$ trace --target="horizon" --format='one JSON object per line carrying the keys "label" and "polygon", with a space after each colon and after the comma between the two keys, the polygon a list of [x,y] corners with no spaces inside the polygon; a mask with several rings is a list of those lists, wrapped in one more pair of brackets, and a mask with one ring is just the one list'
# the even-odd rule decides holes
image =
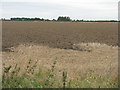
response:
{"label": "horizon", "polygon": [[[5,20],[11,20],[11,18],[29,18],[29,19],[32,18],[32,19],[39,18],[39,19],[50,20],[51,22],[52,20],[57,20],[58,18],[55,19],[54,17],[53,19],[49,19],[49,18],[40,18],[40,17],[11,17],[11,18],[0,18],[0,20],[4,20],[5,19]],[[77,21],[77,20],[83,20],[83,21],[119,21],[119,20],[109,19],[109,20],[106,19],[102,19],[102,20],[101,19],[95,20],[96,19],[92,20],[92,19],[90,19],[88,20],[88,19],[71,19],[71,18],[70,19],[71,19],[71,21],[74,21],[74,20]],[[67,17],[67,16],[63,16],[63,17]],[[68,17],[69,17],[69,16]]]}
{"label": "horizon", "polygon": [[60,16],[69,16],[72,20],[76,19],[75,20],[94,20],[118,20],[118,4],[119,0],[90,0],[92,1],[86,0],[82,1],[82,0],[50,0],[52,1],[47,0],[41,1],[43,0],[25,0],[27,1],[21,0],[2,0],[0,4],[0,12],[2,12],[0,18],[5,18],[7,19],[17,17],[25,17],[32,18],[37,17],[47,19],[57,19],[59,15]]}

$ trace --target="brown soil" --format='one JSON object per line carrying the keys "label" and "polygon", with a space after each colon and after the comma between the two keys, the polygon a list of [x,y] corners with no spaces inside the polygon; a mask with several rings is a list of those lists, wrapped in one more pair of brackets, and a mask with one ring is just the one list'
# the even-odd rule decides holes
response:
{"label": "brown soil", "polygon": [[3,30],[2,34],[3,40],[3,51],[9,51],[9,49],[6,49],[12,46],[17,46],[21,44],[28,43],[32,43],[40,45],[46,45],[50,47],[57,48],[68,49],[72,49],[73,44],[84,42],[95,42],[102,43],[110,45],[118,45],[118,28],[117,23],[108,22],[92,23],[89,22],[85,23],[67,22],[45,22],[19,21],[3,21]]}

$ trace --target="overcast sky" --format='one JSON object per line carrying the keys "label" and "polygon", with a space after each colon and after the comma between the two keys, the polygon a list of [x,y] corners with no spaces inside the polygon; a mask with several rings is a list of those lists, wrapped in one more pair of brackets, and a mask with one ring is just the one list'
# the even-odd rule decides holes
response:
{"label": "overcast sky", "polygon": [[77,19],[94,20],[117,20],[118,18],[118,1],[120,0],[0,0],[0,12],[2,12],[1,16],[0,17],[4,18],[19,17],[36,17],[52,19],[55,18],[56,20],[58,16],[69,16],[73,19]]}

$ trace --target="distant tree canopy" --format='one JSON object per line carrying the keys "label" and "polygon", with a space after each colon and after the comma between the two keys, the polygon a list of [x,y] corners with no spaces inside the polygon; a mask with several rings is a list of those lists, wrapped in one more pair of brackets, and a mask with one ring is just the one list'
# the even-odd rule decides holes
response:
{"label": "distant tree canopy", "polygon": [[67,17],[59,16],[57,20],[53,19],[54,20],[45,19],[41,18],[43,19],[37,18],[23,18],[25,17],[19,18],[12,18],[9,20],[16,21],[73,21],[69,18],[71,17]]}
{"label": "distant tree canopy", "polygon": [[[72,22],[118,22],[117,20],[83,20],[82,18],[81,20],[72,20],[72,19],[70,19],[70,17],[67,16],[59,16],[57,20],[56,19],[49,20],[49,19],[37,18],[36,16],[35,18],[25,18],[25,17],[19,18],[18,16],[17,18],[10,18],[10,19],[5,19],[5,18],[0,19],[0,20],[2,20],[2,21],[72,21]],[[120,22],[120,21],[119,22]]]}
{"label": "distant tree canopy", "polygon": [[11,18],[11,20],[18,21],[46,21],[42,18],[43,19],[38,18]]}
{"label": "distant tree canopy", "polygon": [[67,17],[59,16],[57,20],[58,21],[73,21],[69,18],[71,17]]}

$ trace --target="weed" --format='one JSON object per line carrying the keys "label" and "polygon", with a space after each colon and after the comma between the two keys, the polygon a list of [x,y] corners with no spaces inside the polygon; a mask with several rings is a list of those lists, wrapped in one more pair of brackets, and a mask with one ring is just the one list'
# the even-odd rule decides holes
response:
{"label": "weed", "polygon": [[[81,78],[77,78],[73,80],[69,80],[67,79],[68,75],[67,71],[63,70],[63,72],[61,76],[62,76],[62,80],[60,83],[57,77],[56,79],[57,74],[56,76],[55,70],[55,66],[57,62],[55,60],[54,62],[50,69],[44,74],[43,75],[42,70],[39,69],[38,72],[35,72],[35,67],[36,69],[37,63],[39,61],[37,61],[33,64],[32,60],[29,60],[25,70],[27,70],[22,74],[20,76],[20,70],[21,70],[19,66],[16,63],[15,67],[11,66],[6,67],[5,65],[4,68],[2,78],[2,82],[3,88],[59,88],[57,87],[62,88],[117,88],[118,86],[118,82],[117,80],[118,78],[114,76],[115,77],[104,76],[96,75],[93,73],[88,73],[88,74]],[[59,79],[61,79],[60,77]]]}

